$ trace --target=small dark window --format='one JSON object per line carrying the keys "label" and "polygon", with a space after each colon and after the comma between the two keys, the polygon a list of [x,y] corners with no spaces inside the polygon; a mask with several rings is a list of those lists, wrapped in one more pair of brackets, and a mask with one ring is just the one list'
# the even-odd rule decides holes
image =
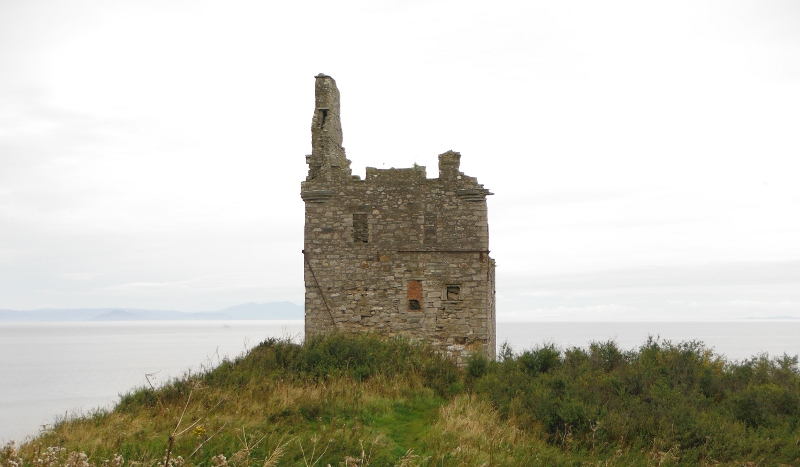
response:
{"label": "small dark window", "polygon": [[424,233],[423,240],[425,244],[435,244],[437,240],[437,217],[435,213],[431,212],[426,212],[423,217],[424,227]]}
{"label": "small dark window", "polygon": [[354,213],[353,216],[353,227],[354,243],[368,243],[368,215],[365,213]]}
{"label": "small dark window", "polygon": [[417,300],[409,300],[409,310],[412,311],[420,311],[421,309],[420,302]]}
{"label": "small dark window", "polygon": [[456,285],[448,285],[446,288],[447,301],[455,301],[460,300],[460,286]]}
{"label": "small dark window", "polygon": [[319,128],[324,128],[324,125],[326,120],[328,109],[320,109]]}

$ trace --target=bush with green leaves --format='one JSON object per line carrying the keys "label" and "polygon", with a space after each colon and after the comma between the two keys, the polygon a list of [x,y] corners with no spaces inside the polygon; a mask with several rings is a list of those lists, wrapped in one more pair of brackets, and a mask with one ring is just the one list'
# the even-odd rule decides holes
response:
{"label": "bush with green leaves", "polygon": [[696,341],[676,344],[651,338],[637,350],[623,351],[613,342],[591,343],[588,349],[574,348],[559,350],[553,345],[544,345],[517,355],[506,355],[502,362],[492,364],[473,385],[476,394],[489,400],[505,418],[518,422],[522,429],[546,434],[549,442],[567,449],[609,454],[619,449],[669,452],[684,465],[714,461],[782,459],[786,462],[800,462],[800,376],[797,357],[784,356],[772,359],[762,356],[741,362],[727,362]]}

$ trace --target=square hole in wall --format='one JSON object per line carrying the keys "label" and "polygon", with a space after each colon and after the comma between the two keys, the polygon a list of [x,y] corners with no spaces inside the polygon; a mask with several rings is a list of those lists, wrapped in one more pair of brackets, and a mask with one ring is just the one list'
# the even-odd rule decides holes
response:
{"label": "square hole in wall", "polygon": [[460,290],[460,285],[447,285],[446,288],[446,297],[448,301],[457,301],[461,299]]}

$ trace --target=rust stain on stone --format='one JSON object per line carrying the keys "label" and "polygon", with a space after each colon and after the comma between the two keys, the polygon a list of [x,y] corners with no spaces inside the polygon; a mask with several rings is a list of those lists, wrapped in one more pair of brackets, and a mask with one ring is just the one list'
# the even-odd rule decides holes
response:
{"label": "rust stain on stone", "polygon": [[415,300],[422,301],[422,285],[421,281],[413,280],[408,283],[408,289],[407,298],[410,300]]}

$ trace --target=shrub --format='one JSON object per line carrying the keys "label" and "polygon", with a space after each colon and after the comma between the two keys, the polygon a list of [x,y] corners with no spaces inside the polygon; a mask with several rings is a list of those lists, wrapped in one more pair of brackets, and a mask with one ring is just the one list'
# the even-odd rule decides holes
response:
{"label": "shrub", "polygon": [[530,351],[526,351],[518,357],[518,361],[521,366],[528,374],[533,375],[540,373],[546,373],[553,369],[558,368],[561,364],[561,353],[553,344],[549,344]]}
{"label": "shrub", "polygon": [[775,359],[760,356],[743,362],[730,363],[715,355],[698,341],[675,344],[651,338],[637,350],[623,351],[612,341],[589,344],[588,351],[575,347],[562,352],[548,344],[515,356],[507,352],[503,360],[491,366],[473,385],[476,395],[489,401],[505,419],[517,420],[521,429],[534,433],[543,428],[550,443],[567,449],[612,452],[616,449],[667,452],[684,466],[712,460],[720,461],[772,459],[777,451],[783,452],[784,462],[797,462],[800,449],[796,442],[796,431],[800,425],[800,379],[796,358],[785,356]]}

